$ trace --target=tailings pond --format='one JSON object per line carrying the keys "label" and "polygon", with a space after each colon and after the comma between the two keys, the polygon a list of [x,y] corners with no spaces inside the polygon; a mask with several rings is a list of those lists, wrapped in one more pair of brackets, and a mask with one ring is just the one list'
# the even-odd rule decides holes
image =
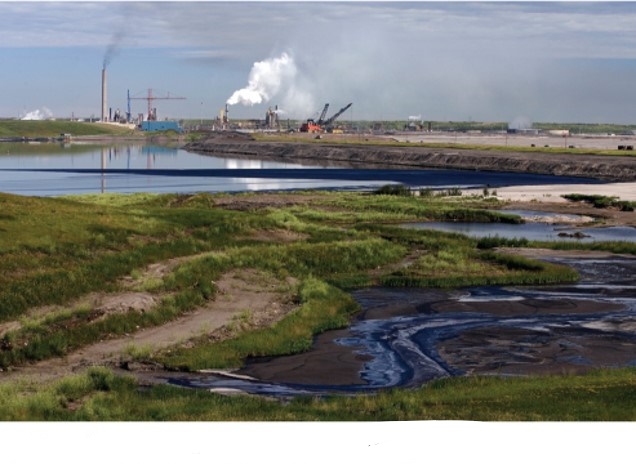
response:
{"label": "tailings pond", "polygon": [[103,146],[75,143],[68,145],[52,144],[0,143],[0,192],[42,196],[106,192],[121,193],[147,192],[160,193],[228,192],[270,190],[297,190],[319,188],[325,189],[356,190],[372,189],[383,185],[400,183],[411,187],[424,188],[457,188],[491,186],[588,183],[596,181],[588,179],[527,174],[448,170],[401,170],[332,168],[251,160],[223,158],[191,153],[179,148],[147,145],[127,145]]}
{"label": "tailings pond", "polygon": [[230,374],[215,372],[198,374],[164,375],[162,381],[176,385],[227,393],[241,392],[282,397],[302,395],[352,394],[394,387],[416,387],[438,378],[466,375],[500,375],[509,376],[575,373],[597,368],[636,366],[636,260],[632,257],[591,254],[585,258],[549,257],[544,259],[570,265],[580,271],[581,279],[577,284],[547,287],[479,287],[453,290],[373,288],[353,292],[363,311],[348,329],[331,331],[318,335],[310,351],[298,355],[252,360],[243,368]]}
{"label": "tailings pond", "polygon": [[[543,260],[566,264],[576,269],[582,277],[577,284],[543,287],[477,287],[454,290],[379,288],[364,289],[352,293],[363,310],[348,329],[330,331],[317,336],[310,351],[297,355],[251,360],[244,368],[232,373],[211,372],[202,374],[165,376],[163,381],[177,385],[227,393],[242,392],[280,397],[303,395],[349,394],[364,393],[395,387],[413,388],[439,378],[467,375],[493,375],[512,376],[575,373],[601,368],[636,366],[636,257],[596,253],[552,252],[544,255]],[[442,229],[475,236],[523,237],[534,240],[563,240],[559,233],[583,232],[584,240],[636,240],[634,228],[572,228],[572,224],[554,224],[555,220],[571,223],[588,221],[576,216],[564,217],[553,212],[514,212],[526,219],[541,219],[549,221],[522,224],[428,223],[404,226],[417,229]]]}

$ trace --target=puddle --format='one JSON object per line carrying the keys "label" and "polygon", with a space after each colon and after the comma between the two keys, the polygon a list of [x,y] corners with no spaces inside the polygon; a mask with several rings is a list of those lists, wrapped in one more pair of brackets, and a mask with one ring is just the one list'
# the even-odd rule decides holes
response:
{"label": "puddle", "polygon": [[488,223],[453,222],[427,222],[423,223],[412,223],[400,225],[405,228],[425,230],[429,229],[462,234],[473,238],[496,237],[514,239],[520,239],[524,238],[530,241],[551,241],[586,242],[617,241],[636,242],[636,228],[619,226],[591,228],[575,227],[565,224],[550,224],[542,222],[529,222],[522,224]]}

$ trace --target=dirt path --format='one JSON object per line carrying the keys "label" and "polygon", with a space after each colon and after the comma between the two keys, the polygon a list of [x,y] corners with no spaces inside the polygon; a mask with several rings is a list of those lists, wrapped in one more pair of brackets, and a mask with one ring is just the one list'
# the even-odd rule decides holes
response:
{"label": "dirt path", "polygon": [[[132,353],[147,353],[171,346],[186,344],[189,340],[206,335],[214,337],[229,335],[233,327],[246,327],[264,326],[282,318],[294,308],[289,291],[293,280],[279,281],[255,270],[244,270],[226,273],[216,284],[218,292],[214,300],[203,307],[199,308],[180,318],[160,326],[142,330],[128,336],[98,342],[71,353],[62,358],[51,359],[22,367],[0,375],[0,382],[18,379],[46,381],[81,372],[89,367],[98,365],[119,366],[121,362],[127,360]],[[130,301],[134,293],[127,292],[117,296],[110,296],[106,303],[123,305],[119,299]],[[155,265],[148,268],[155,272],[164,270],[165,265]]]}

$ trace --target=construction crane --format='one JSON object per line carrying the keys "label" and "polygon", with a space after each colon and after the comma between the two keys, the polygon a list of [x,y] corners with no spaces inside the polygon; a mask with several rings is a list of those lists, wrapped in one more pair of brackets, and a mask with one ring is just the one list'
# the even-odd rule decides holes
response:
{"label": "construction crane", "polygon": [[330,126],[334,123],[336,119],[352,106],[352,103],[350,103],[346,106],[341,109],[335,114],[327,120],[323,120],[326,114],[329,106],[328,102],[324,107],[318,121],[314,121],[313,119],[309,119],[304,123],[300,126],[300,132],[311,133],[321,133],[325,131],[330,129]]}
{"label": "construction crane", "polygon": [[336,119],[352,106],[352,103],[349,103],[330,118],[323,122],[322,126],[328,129],[333,124]]}
{"label": "construction crane", "polygon": [[326,103],[319,118],[317,122],[318,125],[322,125],[324,119],[326,115],[327,111],[329,107],[329,103]]}
{"label": "construction crane", "polygon": [[186,99],[185,97],[173,96],[168,92],[166,96],[157,96],[153,94],[153,89],[149,87],[147,96],[143,97],[130,97],[130,94],[128,94],[128,112],[130,115],[130,100],[147,100],[148,106],[147,121],[156,121],[157,119],[156,110],[153,106],[153,101],[158,100],[162,100],[177,99],[182,100]]}

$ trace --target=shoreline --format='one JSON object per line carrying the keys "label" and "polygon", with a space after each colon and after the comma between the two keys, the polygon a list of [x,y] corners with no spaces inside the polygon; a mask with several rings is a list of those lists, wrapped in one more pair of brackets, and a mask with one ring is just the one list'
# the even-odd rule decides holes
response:
{"label": "shoreline", "polygon": [[303,161],[326,167],[414,169],[454,169],[478,171],[509,172],[588,178],[593,178],[607,182],[636,182],[636,157],[589,154],[547,153],[538,152],[506,151],[483,148],[470,149],[445,147],[441,142],[439,148],[419,146],[399,146],[365,143],[345,143],[334,141],[271,141],[255,140],[249,135],[232,133],[224,135],[220,132],[184,146],[185,150],[197,153],[241,159],[254,159],[287,163],[296,163]]}
{"label": "shoreline", "polygon": [[[636,201],[636,182],[623,182],[621,183],[586,184],[558,185],[560,184],[529,186],[513,186],[496,188],[496,197],[502,201],[517,202],[556,203],[563,204],[572,203],[561,196],[571,194],[594,195],[601,195],[618,198],[625,201]],[[483,190],[475,189],[469,189],[461,191],[467,195],[479,195],[483,193]]]}

